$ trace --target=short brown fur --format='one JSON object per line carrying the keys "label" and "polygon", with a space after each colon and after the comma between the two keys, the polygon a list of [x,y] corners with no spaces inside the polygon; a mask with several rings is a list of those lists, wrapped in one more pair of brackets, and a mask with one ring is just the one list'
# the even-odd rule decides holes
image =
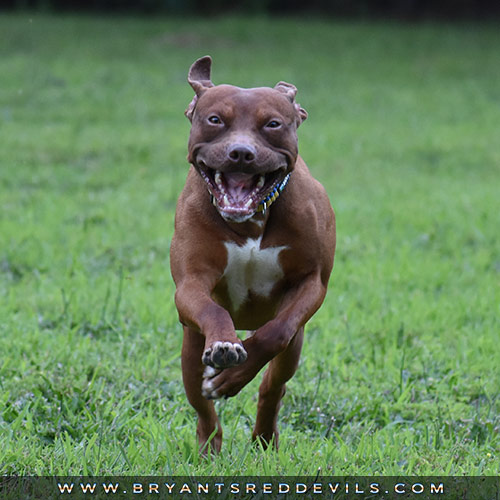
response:
{"label": "short brown fur", "polygon": [[[183,379],[188,399],[198,414],[197,434],[201,450],[221,450],[222,429],[211,400],[204,396],[204,383],[210,388],[209,397],[229,397],[235,395],[256,376],[263,367],[268,365],[260,387],[257,415],[253,436],[266,446],[271,442],[278,446],[277,416],[286,383],[295,373],[299,360],[305,324],[323,303],[333,265],[335,246],[335,217],[324,188],[312,176],[298,152],[296,129],[308,115],[295,101],[296,88],[281,81],[275,88],[242,89],[227,85],[213,86],[210,77],[210,59],[206,57],[193,63],[188,80],[197,94],[185,113],[192,122],[188,159],[192,165],[178,202],[171,251],[171,270],[176,286],[175,301],[184,330],[182,357]],[[235,169],[253,175],[272,175],[276,172],[290,173],[290,179],[279,198],[263,212],[257,212],[246,220],[236,221],[225,215],[221,208],[213,205],[207,184],[200,173],[207,166],[229,176]],[[224,274],[228,260],[227,243],[243,246],[246,241],[260,239],[260,250],[285,247],[278,257],[283,276],[274,284],[268,296],[250,292],[242,305],[236,310],[229,294]],[[252,153],[252,160],[236,165],[226,158],[235,140]],[[223,342],[228,342],[238,360],[225,366],[212,351]],[[279,130],[266,130],[265,121],[279,116]],[[211,113],[221,117],[223,126],[212,127],[207,118]],[[253,335],[241,342],[235,330],[254,330]],[[208,375],[203,361],[215,367]]]}

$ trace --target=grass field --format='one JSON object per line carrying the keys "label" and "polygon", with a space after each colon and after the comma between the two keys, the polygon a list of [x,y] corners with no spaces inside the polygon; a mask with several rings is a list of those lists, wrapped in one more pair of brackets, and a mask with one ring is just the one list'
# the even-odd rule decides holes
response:
{"label": "grass field", "polygon": [[[499,347],[500,213],[499,193],[500,155],[500,31],[496,25],[474,25],[363,23],[230,18],[209,21],[174,19],[59,18],[25,14],[0,18],[0,474],[317,474],[385,474],[494,475],[500,470],[500,354]],[[264,452],[249,445],[256,406],[257,379],[235,398],[217,403],[225,432],[224,453],[205,461],[197,458],[194,415],[183,393],[179,357],[182,334],[174,306],[168,256],[176,200],[187,174],[186,149],[189,124],[182,114],[193,95],[185,77],[191,61],[208,53],[214,57],[213,80],[245,86],[272,85],[283,79],[299,87],[298,100],[310,115],[299,131],[301,152],[316,177],[326,186],[337,214],[339,246],[327,301],[308,326],[300,369],[289,385],[280,418],[281,446],[279,452]]]}

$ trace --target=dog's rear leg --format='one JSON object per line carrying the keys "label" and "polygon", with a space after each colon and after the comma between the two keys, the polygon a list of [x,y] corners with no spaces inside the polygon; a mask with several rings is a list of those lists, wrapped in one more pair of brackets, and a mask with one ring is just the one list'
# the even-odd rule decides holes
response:
{"label": "dog's rear leg", "polygon": [[302,326],[293,338],[287,348],[273,359],[266,370],[260,387],[256,422],[253,434],[253,439],[260,441],[265,449],[273,441],[275,448],[278,448],[278,440],[279,434],[277,424],[278,414],[281,400],[285,393],[286,388],[285,384],[294,374],[298,366],[303,340],[304,330]]}
{"label": "dog's rear leg", "polygon": [[206,366],[201,362],[205,344],[205,337],[199,333],[188,327],[184,327],[184,333],[182,349],[182,373],[185,390],[188,399],[190,403],[196,411],[198,416],[197,435],[201,453],[206,455],[209,450],[219,452],[221,447],[222,439],[222,429],[216,413],[213,402],[206,399],[202,394],[202,387],[203,373]]}

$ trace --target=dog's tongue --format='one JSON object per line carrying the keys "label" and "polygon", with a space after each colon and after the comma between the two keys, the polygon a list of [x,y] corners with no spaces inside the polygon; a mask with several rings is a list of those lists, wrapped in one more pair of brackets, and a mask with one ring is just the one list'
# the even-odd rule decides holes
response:
{"label": "dog's tongue", "polygon": [[224,176],[226,184],[227,192],[236,202],[244,200],[251,190],[254,184],[253,175],[249,174],[241,173],[238,172],[234,173],[225,173]]}

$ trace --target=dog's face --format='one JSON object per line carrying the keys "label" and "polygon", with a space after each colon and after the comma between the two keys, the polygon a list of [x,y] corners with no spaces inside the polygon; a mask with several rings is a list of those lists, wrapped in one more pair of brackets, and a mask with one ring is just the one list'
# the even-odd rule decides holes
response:
{"label": "dog's face", "polygon": [[252,217],[266,198],[283,183],[286,176],[293,170],[298,153],[296,128],[308,115],[295,101],[296,88],[282,81],[273,88],[259,88],[245,89],[229,85],[214,86],[210,80],[211,58],[205,57],[195,62],[189,72],[188,81],[197,93],[185,113],[192,123],[188,147],[188,160],[196,169],[206,183],[217,209],[224,219],[236,222],[242,222]]}

